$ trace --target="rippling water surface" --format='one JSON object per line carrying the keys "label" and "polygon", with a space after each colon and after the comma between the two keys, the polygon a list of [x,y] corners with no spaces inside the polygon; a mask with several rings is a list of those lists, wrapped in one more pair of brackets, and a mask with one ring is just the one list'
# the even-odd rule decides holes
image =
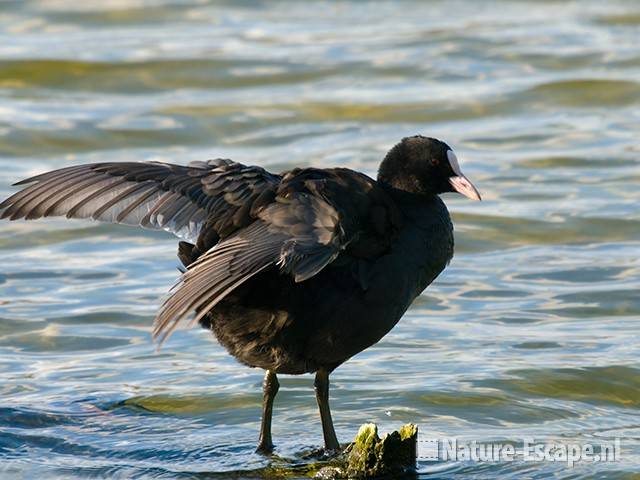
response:
{"label": "rippling water surface", "polygon": [[[484,203],[446,196],[456,227],[457,253],[449,268],[415,303],[397,327],[377,345],[354,358],[333,374],[332,402],[338,435],[347,442],[363,422],[376,421],[385,432],[409,421],[420,425],[422,437],[455,437],[468,440],[521,442],[524,437],[595,443],[621,437],[622,461],[566,467],[563,463],[419,462],[423,478],[640,478],[640,294],[640,5],[636,2],[221,2],[49,1],[0,3],[0,196],[11,194],[11,182],[42,171],[83,162],[159,160],[180,163],[222,156],[278,171],[295,165],[348,166],[373,174],[384,152],[404,135],[420,133],[443,138],[457,151],[467,173],[484,193]],[[150,325],[160,302],[177,277],[176,240],[168,235],[88,222],[55,220],[0,224],[0,472],[5,478],[144,477],[268,476],[305,462],[303,453],[321,445],[321,434],[310,376],[284,377],[276,405],[274,432],[278,456],[270,459],[253,454],[259,423],[262,372],[238,365],[203,329],[181,331],[158,353],[150,340]]]}

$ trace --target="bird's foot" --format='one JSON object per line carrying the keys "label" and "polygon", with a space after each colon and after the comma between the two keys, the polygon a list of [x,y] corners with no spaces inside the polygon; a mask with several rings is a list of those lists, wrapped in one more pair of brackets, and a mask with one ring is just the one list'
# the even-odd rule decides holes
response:
{"label": "bird's foot", "polygon": [[325,458],[330,459],[340,456],[344,451],[344,447],[343,449],[340,445],[338,445],[333,448],[330,448],[326,446],[322,449],[323,455]]}
{"label": "bird's foot", "polygon": [[258,445],[255,451],[256,453],[267,456],[272,454],[274,449],[274,447],[273,443],[264,441],[261,441]]}
{"label": "bird's foot", "polygon": [[336,438],[335,441],[330,441],[332,442],[325,443],[324,450],[324,451],[328,453],[333,452],[338,453],[342,452],[343,449],[338,442]]}

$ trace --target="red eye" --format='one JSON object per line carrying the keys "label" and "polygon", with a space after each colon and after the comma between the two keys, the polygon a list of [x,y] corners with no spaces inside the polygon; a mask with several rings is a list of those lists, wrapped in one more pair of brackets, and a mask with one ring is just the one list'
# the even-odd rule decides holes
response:
{"label": "red eye", "polygon": [[430,164],[434,166],[435,166],[439,165],[440,161],[439,160],[435,158],[431,158],[430,160]]}

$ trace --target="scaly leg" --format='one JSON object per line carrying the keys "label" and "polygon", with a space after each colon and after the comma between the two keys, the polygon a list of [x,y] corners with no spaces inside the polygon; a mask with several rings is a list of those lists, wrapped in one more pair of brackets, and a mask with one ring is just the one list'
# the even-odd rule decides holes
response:
{"label": "scaly leg", "polygon": [[279,389],[279,383],[276,374],[268,369],[265,374],[263,385],[263,408],[260,435],[258,446],[256,451],[262,453],[270,453],[273,449],[271,430],[273,406],[274,399]]}
{"label": "scaly leg", "polygon": [[325,447],[326,450],[339,450],[340,446],[337,439],[332,420],[329,404],[329,372],[323,369],[319,369],[316,374],[314,385],[315,387],[316,397],[319,408],[323,432]]}

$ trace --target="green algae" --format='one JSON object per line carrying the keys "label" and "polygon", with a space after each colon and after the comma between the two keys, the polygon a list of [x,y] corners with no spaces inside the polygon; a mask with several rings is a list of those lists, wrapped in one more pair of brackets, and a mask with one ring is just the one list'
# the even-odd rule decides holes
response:
{"label": "green algae", "polygon": [[353,442],[347,446],[336,464],[322,468],[313,478],[327,480],[347,478],[352,479],[377,478],[396,478],[400,475],[414,471],[416,464],[418,427],[413,424],[406,424],[398,430],[379,437],[377,424],[369,423],[361,426]]}

